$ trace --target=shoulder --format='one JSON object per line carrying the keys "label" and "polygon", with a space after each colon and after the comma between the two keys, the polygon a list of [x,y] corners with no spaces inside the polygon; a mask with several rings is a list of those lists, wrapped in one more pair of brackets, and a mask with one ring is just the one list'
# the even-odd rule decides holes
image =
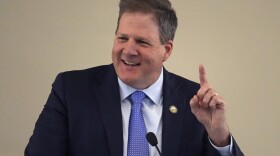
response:
{"label": "shoulder", "polygon": [[178,75],[167,71],[167,70],[164,69],[164,84],[165,90],[169,90],[176,91],[178,93],[182,93],[184,95],[190,95],[192,96],[196,94],[200,87],[201,86],[197,83],[193,81]]}
{"label": "shoulder", "polygon": [[89,68],[85,69],[79,70],[66,71],[59,74],[57,75],[62,75],[62,76],[71,78],[72,77],[79,77],[88,76],[97,75],[103,73],[109,72],[113,67],[113,65],[111,64],[107,65],[103,65]]}
{"label": "shoulder", "polygon": [[194,88],[198,89],[200,85],[198,85],[200,84],[191,80],[178,75],[168,71],[164,69],[164,77],[167,82],[172,84],[178,87],[180,86],[181,87]]}
{"label": "shoulder", "polygon": [[115,72],[114,68],[112,64],[108,64],[110,65],[103,65],[90,68],[81,70],[75,70],[62,72],[58,74],[53,85],[57,84],[56,83],[60,84],[61,83],[65,84],[78,85],[90,83],[97,83],[103,79],[110,78],[114,77],[115,73]]}

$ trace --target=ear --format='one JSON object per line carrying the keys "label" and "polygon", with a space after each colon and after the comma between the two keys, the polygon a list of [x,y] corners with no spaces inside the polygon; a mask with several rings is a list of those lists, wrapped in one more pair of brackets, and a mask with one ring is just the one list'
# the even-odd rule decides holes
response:
{"label": "ear", "polygon": [[165,51],[163,52],[165,52],[163,58],[163,62],[167,60],[171,54],[173,49],[173,42],[174,41],[171,40],[167,41],[164,45],[165,50],[164,48]]}

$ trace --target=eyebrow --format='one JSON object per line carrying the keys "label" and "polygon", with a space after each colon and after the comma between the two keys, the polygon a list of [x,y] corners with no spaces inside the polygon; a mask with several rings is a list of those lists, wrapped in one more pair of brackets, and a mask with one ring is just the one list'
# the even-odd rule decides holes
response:
{"label": "eyebrow", "polygon": [[[134,36],[135,40],[143,40],[143,41],[151,43],[152,41],[152,39],[147,38],[138,36]],[[124,33],[119,32],[115,34],[118,35],[126,37],[129,37],[129,35],[125,33]]]}

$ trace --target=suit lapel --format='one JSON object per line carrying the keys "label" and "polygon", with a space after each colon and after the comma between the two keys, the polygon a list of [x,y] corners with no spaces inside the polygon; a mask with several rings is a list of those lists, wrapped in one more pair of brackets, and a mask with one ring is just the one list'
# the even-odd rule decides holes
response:
{"label": "suit lapel", "polygon": [[107,136],[109,147],[112,156],[119,156],[123,155],[123,140],[122,119],[121,108],[120,103],[120,99],[119,88],[117,80],[117,76],[114,69],[113,65],[109,65],[109,70],[106,70],[106,72],[103,72],[96,76],[96,77],[100,83],[99,85],[94,85],[93,88],[95,94],[97,99],[105,129]]}
{"label": "suit lapel", "polygon": [[[178,155],[182,133],[183,125],[183,114],[185,102],[184,96],[180,94],[180,87],[181,87],[180,83],[175,83],[178,81],[173,78],[170,73],[168,73],[164,68],[164,74],[163,95],[163,119],[162,140],[162,151],[163,155]],[[178,109],[177,113],[173,113],[169,110],[170,106],[174,106]]]}

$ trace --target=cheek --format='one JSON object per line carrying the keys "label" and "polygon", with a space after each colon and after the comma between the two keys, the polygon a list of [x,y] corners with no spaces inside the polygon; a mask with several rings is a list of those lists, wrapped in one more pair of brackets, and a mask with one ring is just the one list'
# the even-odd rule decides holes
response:
{"label": "cheek", "polygon": [[160,55],[156,55],[151,57],[150,57],[145,61],[147,61],[146,64],[147,65],[146,68],[147,71],[153,71],[157,70],[162,67],[163,62],[162,60],[162,56]]}
{"label": "cheek", "polygon": [[112,49],[112,55],[113,59],[115,56],[116,58],[119,53],[120,55],[120,51],[121,51],[119,47],[118,49],[118,47],[114,45]]}
{"label": "cheek", "polygon": [[158,66],[163,64],[162,63],[165,61],[165,55],[162,51],[158,51],[153,57],[153,61],[155,62],[152,62]]}
{"label": "cheek", "polygon": [[112,49],[112,53],[116,54],[121,53],[123,48],[122,47],[121,45],[115,42]]}

